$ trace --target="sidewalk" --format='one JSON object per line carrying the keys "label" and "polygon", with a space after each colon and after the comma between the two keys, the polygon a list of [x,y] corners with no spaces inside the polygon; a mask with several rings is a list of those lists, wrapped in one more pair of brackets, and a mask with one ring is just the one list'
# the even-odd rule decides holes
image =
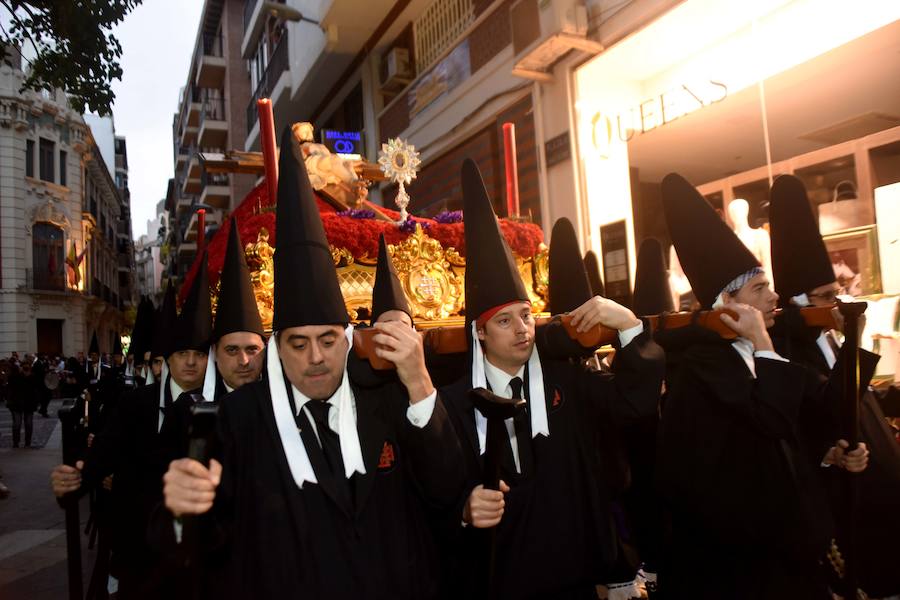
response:
{"label": "sidewalk", "polygon": [[[63,401],[54,399],[49,406],[50,419],[35,417],[36,431],[39,420],[48,429],[54,424],[44,447],[36,449],[22,449],[0,448],[0,474],[5,485],[10,488],[11,496],[0,501],[0,597],[4,600],[63,600],[68,598],[66,548],[63,511],[58,505],[51,491],[49,482],[50,470],[61,461],[61,432],[56,414]],[[82,566],[84,584],[86,588],[95,553],[87,550],[87,537],[82,535]],[[81,502],[80,513],[83,528],[88,516],[87,500]],[[8,428],[2,431],[2,436],[7,439],[11,434]]]}

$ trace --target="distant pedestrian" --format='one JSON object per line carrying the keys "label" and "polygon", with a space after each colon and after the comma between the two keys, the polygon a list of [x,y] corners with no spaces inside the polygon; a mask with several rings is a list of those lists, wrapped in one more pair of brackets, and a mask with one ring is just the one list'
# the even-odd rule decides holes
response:
{"label": "distant pedestrian", "polygon": [[13,442],[13,448],[19,448],[21,432],[23,422],[25,431],[25,447],[31,447],[33,428],[33,415],[39,401],[37,387],[31,365],[26,361],[10,375],[9,392],[9,397],[7,401],[7,407],[12,414],[13,420],[12,426]]}

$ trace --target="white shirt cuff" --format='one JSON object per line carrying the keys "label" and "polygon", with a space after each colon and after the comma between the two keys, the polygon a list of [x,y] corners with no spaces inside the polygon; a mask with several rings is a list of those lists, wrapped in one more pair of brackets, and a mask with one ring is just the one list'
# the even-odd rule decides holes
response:
{"label": "white shirt cuff", "polygon": [[628,345],[630,342],[644,331],[643,321],[634,327],[624,330],[620,330],[618,333],[619,340],[622,348]]}
{"label": "white shirt cuff", "polygon": [[418,428],[424,428],[430,420],[433,413],[437,397],[437,391],[435,390],[429,396],[415,404],[409,406],[407,410],[407,417],[411,424]]}
{"label": "white shirt cuff", "polygon": [[774,351],[765,350],[761,351],[755,351],[753,354],[755,358],[762,358],[784,362],[789,362],[788,360],[782,357]]}

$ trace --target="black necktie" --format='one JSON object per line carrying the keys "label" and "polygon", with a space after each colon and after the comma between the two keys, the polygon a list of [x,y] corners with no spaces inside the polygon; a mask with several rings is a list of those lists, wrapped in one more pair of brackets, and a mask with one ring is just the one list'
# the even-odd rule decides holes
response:
{"label": "black necktie", "polygon": [[[523,476],[530,474],[531,466],[531,436],[530,421],[526,404],[526,408],[516,413],[513,420],[516,433],[520,470],[520,475]],[[522,392],[524,385],[523,380],[519,377],[515,377],[510,380],[509,385],[512,392],[512,398],[517,399],[523,399]]]}
{"label": "black necktie", "polygon": [[322,451],[332,475],[338,483],[345,480],[344,468],[340,446],[339,436],[330,427],[328,421],[328,414],[332,405],[324,401],[311,400],[305,404],[314,419]]}

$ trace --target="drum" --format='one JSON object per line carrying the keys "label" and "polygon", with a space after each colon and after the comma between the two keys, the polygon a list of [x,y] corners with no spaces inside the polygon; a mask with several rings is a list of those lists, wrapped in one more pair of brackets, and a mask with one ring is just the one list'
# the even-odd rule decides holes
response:
{"label": "drum", "polygon": [[45,387],[49,390],[56,390],[59,386],[60,381],[59,376],[56,372],[50,370],[44,377],[44,383]]}

